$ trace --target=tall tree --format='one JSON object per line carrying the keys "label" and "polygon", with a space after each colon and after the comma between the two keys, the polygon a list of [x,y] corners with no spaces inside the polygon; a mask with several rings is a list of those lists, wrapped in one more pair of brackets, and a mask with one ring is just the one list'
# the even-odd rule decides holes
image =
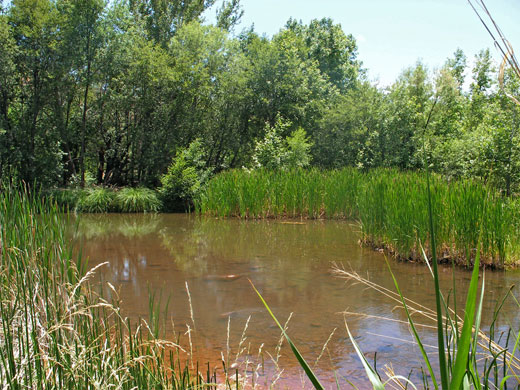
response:
{"label": "tall tree", "polygon": [[360,70],[360,64],[357,58],[357,45],[355,39],[351,34],[346,35],[339,24],[335,24],[330,18],[324,18],[320,20],[314,19],[308,25],[304,25],[300,22],[290,19],[286,25],[288,29],[295,32],[298,36],[302,37],[308,50],[307,53],[308,58],[317,62],[321,73],[327,77],[330,82],[343,92],[355,86]]}
{"label": "tall tree", "polygon": [[79,169],[81,176],[81,186],[85,185],[85,159],[87,138],[87,118],[89,106],[89,93],[93,80],[93,68],[96,54],[103,43],[101,31],[102,14],[105,8],[105,4],[104,0],[64,0],[61,6],[66,18],[65,27],[65,38],[68,42],[69,48],[75,48],[75,58],[73,71],[77,73],[79,79],[78,82],[83,86],[82,101],[82,110],[80,140]]}
{"label": "tall tree", "polygon": [[203,12],[214,4],[216,0],[129,0],[132,11],[137,15],[144,20],[150,37],[163,46],[166,47],[178,28],[184,24],[193,21],[199,20]]}
{"label": "tall tree", "polygon": [[19,157],[19,169],[20,177],[28,182],[38,180],[48,183],[54,181],[59,168],[59,160],[58,137],[50,122],[52,114],[48,109],[48,103],[46,97],[50,92],[52,81],[51,71],[56,61],[56,52],[58,44],[61,39],[61,32],[58,27],[59,14],[54,3],[48,0],[14,0],[8,10],[8,19],[16,46],[16,56],[15,60],[16,70],[19,75],[19,94],[17,98],[16,107],[13,111],[13,119],[17,124],[16,129],[12,129],[12,139]]}
{"label": "tall tree", "polygon": [[232,31],[235,26],[239,23],[241,19],[244,14],[244,12],[240,5],[240,0],[232,0],[228,1],[224,0],[221,6],[217,11],[216,26],[228,31]]}

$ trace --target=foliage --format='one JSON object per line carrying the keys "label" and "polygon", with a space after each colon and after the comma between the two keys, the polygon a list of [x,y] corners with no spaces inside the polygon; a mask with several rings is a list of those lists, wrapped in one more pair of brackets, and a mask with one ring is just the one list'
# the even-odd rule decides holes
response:
{"label": "foliage", "polygon": [[[520,191],[516,154],[520,146],[516,128],[518,107],[505,101],[519,92],[517,82],[507,71],[497,78],[488,50],[479,52],[469,73],[467,57],[459,48],[440,69],[432,72],[421,61],[410,67],[390,86],[383,88],[367,80],[354,38],[328,17],[305,24],[292,19],[273,37],[262,37],[251,28],[238,34],[231,33],[242,14],[239,0],[223,1],[218,8],[215,25],[202,24],[203,15],[216,1],[117,0],[113,1],[18,0],[7,3],[0,16],[0,45],[3,49],[0,64],[0,175],[47,187],[88,186],[91,177],[98,186],[157,188],[174,157],[198,138],[203,147],[205,168],[214,171],[256,165],[277,168],[312,166],[331,168],[350,166],[366,169],[375,167],[422,168],[422,152],[428,153],[433,170],[449,177],[480,178],[510,196]],[[183,203],[194,194],[184,195]]]}
{"label": "foliage", "polygon": [[312,145],[312,141],[308,138],[306,133],[303,128],[299,127],[299,128],[292,132],[291,135],[286,138],[287,147],[286,162],[286,166],[289,168],[304,168],[310,165],[311,161],[311,156],[310,152]]}
{"label": "foliage", "polygon": [[256,167],[270,169],[284,169],[303,168],[310,165],[311,158],[310,151],[312,144],[303,128],[299,127],[283,140],[282,135],[291,127],[291,122],[282,120],[279,115],[274,126],[266,125],[265,135],[263,139],[255,143],[255,151],[253,156],[253,160]]}
{"label": "foliage", "polygon": [[168,211],[178,210],[183,207],[190,208],[190,203],[198,198],[211,174],[211,170],[206,167],[204,159],[205,152],[202,145],[201,141],[197,139],[193,141],[187,149],[182,149],[178,151],[176,156],[173,160],[166,174],[162,176],[159,192],[162,200],[164,209]]}
{"label": "foliage", "polygon": [[76,211],[80,212],[95,213],[105,213],[114,210],[114,200],[115,198],[114,193],[112,190],[105,188],[93,188],[86,191],[84,195],[79,198],[76,205]]}
{"label": "foliage", "polygon": [[55,202],[58,208],[62,210],[69,211],[74,211],[81,199],[87,197],[87,191],[82,189],[68,188],[70,189],[58,189],[50,190],[44,193],[45,196],[48,197],[51,202]]}
{"label": "foliage", "polygon": [[254,163],[258,167],[263,167],[267,169],[279,169],[285,166],[287,155],[287,148],[281,134],[292,124],[289,122],[284,122],[279,115],[274,126],[266,125],[265,137],[261,140],[256,142],[255,147],[255,152],[253,158]]}

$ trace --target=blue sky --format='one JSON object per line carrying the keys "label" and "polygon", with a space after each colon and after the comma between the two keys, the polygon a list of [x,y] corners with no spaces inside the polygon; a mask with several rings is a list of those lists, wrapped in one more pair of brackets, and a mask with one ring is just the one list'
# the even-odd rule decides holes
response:
{"label": "blue sky", "polygon": [[[431,69],[441,66],[450,55],[459,47],[464,51],[470,61],[480,49],[488,47],[492,49],[492,54],[498,59],[498,55],[489,36],[466,0],[271,0],[240,0],[245,13],[238,31],[254,23],[256,32],[271,36],[280,30],[291,16],[306,23],[315,18],[330,17],[337,23],[341,24],[344,31],[353,35],[357,39],[360,59],[368,71],[369,78],[373,80],[378,79],[381,86],[385,86],[393,82],[403,69],[414,64],[419,58]],[[520,0],[487,0],[486,5],[506,36],[520,53]]]}

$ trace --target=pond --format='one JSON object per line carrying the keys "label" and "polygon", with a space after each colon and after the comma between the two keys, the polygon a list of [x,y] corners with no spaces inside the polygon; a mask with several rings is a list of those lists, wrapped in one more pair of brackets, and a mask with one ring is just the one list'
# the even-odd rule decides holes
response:
{"label": "pond", "polygon": [[[249,374],[256,370],[259,384],[269,383],[278,377],[276,366],[284,370],[277,381],[278,387],[301,388],[301,371],[285,341],[277,354],[280,333],[247,280],[251,279],[283,324],[292,312],[287,331],[311,366],[322,355],[316,366],[316,372],[327,388],[333,388],[335,371],[344,389],[347,379],[363,388],[368,386],[363,369],[347,336],[344,319],[371,363],[376,355],[378,368],[390,363],[396,372],[406,376],[412,371],[412,378],[418,379],[421,362],[419,350],[413,344],[403,311],[382,294],[359,284],[337,278],[330,272],[334,263],[354,271],[380,285],[394,289],[383,253],[359,246],[359,227],[350,221],[291,221],[281,220],[251,221],[204,218],[186,214],[128,215],[109,214],[105,215],[82,215],[76,234],[84,258],[88,258],[89,268],[106,261],[110,263],[99,269],[98,276],[102,281],[111,283],[119,292],[123,313],[135,321],[148,318],[150,294],[155,294],[156,303],[160,298],[165,330],[172,338],[181,334],[181,343],[188,351],[190,337],[195,358],[201,364],[210,364],[222,373],[222,355],[232,364],[240,351],[237,361],[240,369],[244,368],[246,359],[253,362],[248,369]],[[429,307],[434,308],[433,282],[426,265],[388,261],[406,297]],[[484,323],[489,324],[496,303],[520,277],[518,271],[486,272],[486,293]],[[459,308],[471,275],[468,271],[457,269],[455,275]],[[451,267],[441,267],[442,287],[447,293],[453,285]],[[501,323],[517,323],[517,310],[511,304],[502,312]],[[421,331],[427,345],[436,344],[434,332],[426,328]],[[189,289],[193,316],[192,320],[186,285]],[[344,311],[366,315],[343,315]],[[245,340],[240,344],[246,323]]]}

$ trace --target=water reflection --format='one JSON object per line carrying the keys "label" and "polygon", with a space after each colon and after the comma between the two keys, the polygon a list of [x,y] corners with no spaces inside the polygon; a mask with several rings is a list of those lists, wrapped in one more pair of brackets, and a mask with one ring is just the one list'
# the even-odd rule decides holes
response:
{"label": "water reflection", "polygon": [[[380,320],[377,316],[406,321],[405,313],[394,308],[395,304],[373,290],[332,277],[330,271],[332,262],[342,263],[379,284],[389,288],[393,286],[382,254],[359,247],[357,227],[345,221],[255,221],[221,220],[174,214],[170,215],[83,215],[75,234],[92,266],[105,261],[110,264],[101,271],[101,277],[119,289],[124,312],[132,318],[148,317],[148,299],[150,292],[162,292],[163,297],[172,297],[167,315],[179,330],[191,321],[185,284],[187,280],[192,298],[196,329],[194,339],[199,361],[219,362],[221,351],[226,351],[228,318],[231,318],[230,345],[236,348],[247,320],[250,315],[246,344],[253,355],[264,344],[264,350],[273,355],[280,335],[248,283],[248,278],[254,282],[281,321],[294,312],[289,328],[291,336],[309,361],[314,362],[332,332],[337,329],[317,367],[322,379],[333,386],[333,370],[359,384],[366,384],[363,370],[346,336],[341,312],[346,311],[368,314],[375,317],[349,316],[349,325],[369,358],[377,354],[379,365],[390,361],[399,374],[407,375],[411,368],[420,368],[419,350],[407,342],[411,340],[407,324]],[[433,287],[426,266],[393,262],[392,267],[406,296],[430,307],[434,305]],[[484,321],[488,322],[496,302],[519,277],[517,272],[486,274],[486,296]],[[296,362],[288,349],[282,348],[281,364],[285,369],[285,379],[281,382],[292,386],[299,382]],[[464,293],[471,273],[460,270],[456,272],[457,289]],[[451,268],[442,268],[442,286],[447,291],[452,287]],[[504,321],[517,321],[516,311],[506,309]],[[435,335],[423,330],[427,344],[435,344]]]}

